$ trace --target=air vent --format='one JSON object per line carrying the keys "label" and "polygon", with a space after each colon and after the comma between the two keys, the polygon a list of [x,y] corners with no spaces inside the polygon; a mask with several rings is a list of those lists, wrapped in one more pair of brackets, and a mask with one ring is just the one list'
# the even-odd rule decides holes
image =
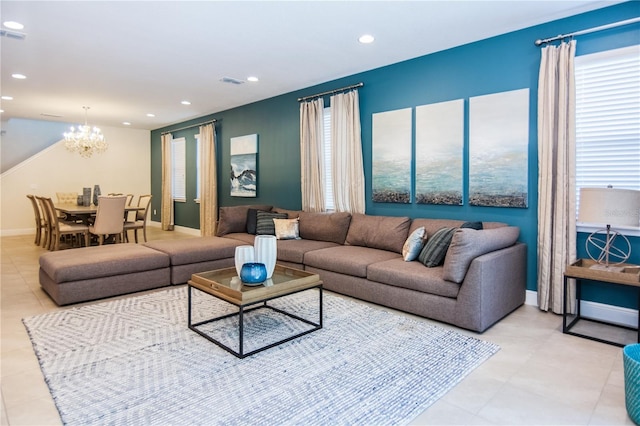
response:
{"label": "air vent", "polygon": [[41,116],[50,117],[59,118],[63,117],[62,115],[51,113],[46,113],[44,112],[40,114]]}
{"label": "air vent", "polygon": [[245,81],[238,79],[237,79],[230,77],[223,77],[220,81],[224,83],[226,83],[238,85],[243,84]]}
{"label": "air vent", "polygon": [[26,38],[26,34],[16,31],[4,29],[0,29],[0,36],[19,40],[23,40]]}

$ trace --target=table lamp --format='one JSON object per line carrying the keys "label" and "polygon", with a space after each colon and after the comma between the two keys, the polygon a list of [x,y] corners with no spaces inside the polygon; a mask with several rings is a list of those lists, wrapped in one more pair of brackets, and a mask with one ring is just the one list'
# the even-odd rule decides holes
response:
{"label": "table lamp", "polygon": [[[579,222],[606,225],[606,229],[598,230],[589,235],[586,244],[586,249],[590,258],[597,263],[590,268],[619,272],[624,268],[617,266],[623,263],[631,256],[631,246],[629,240],[623,235],[611,229],[611,226],[640,227],[640,191],[628,189],[615,189],[610,186],[606,188],[580,188],[580,195]],[[622,239],[622,243],[616,246],[612,244],[618,238]],[[614,264],[610,264],[610,260],[614,260]]]}

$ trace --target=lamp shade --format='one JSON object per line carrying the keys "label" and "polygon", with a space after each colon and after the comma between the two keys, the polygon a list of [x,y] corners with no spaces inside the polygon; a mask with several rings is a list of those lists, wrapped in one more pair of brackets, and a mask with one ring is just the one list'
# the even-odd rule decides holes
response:
{"label": "lamp shade", "polygon": [[580,194],[579,221],[587,223],[621,226],[640,227],[640,191],[628,189],[606,188],[580,188]]}

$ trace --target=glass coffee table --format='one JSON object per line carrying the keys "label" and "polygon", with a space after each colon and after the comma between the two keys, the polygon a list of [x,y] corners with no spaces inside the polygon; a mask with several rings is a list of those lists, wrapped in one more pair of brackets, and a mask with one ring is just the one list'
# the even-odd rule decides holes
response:
{"label": "glass coffee table", "polygon": [[[239,358],[243,358],[284,343],[322,328],[323,311],[322,306],[322,283],[318,275],[297,269],[276,265],[272,278],[259,285],[244,285],[240,280],[234,267],[193,274],[188,283],[188,327],[192,330]],[[261,347],[245,352],[244,334],[245,330],[244,320],[247,313],[259,309],[268,309],[312,326],[303,331],[267,344]],[[316,323],[300,316],[268,304],[272,300],[315,288],[318,288],[318,309],[319,317]],[[192,292],[193,288],[238,307],[238,311],[197,322],[192,322],[193,307]],[[237,351],[205,331],[202,326],[236,316],[238,317],[238,349]]]}

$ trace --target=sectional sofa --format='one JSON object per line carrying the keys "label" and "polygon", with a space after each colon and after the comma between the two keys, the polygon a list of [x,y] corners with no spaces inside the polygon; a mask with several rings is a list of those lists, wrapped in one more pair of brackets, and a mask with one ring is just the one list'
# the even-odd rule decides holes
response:
{"label": "sectional sofa", "polygon": [[284,210],[263,205],[220,208],[217,236],[153,241],[142,244],[120,244],[44,253],[40,259],[40,284],[58,305],[63,305],[165,286],[184,284],[193,273],[234,266],[235,246],[252,244],[256,233],[275,233],[278,237],[278,263],[317,273],[328,290],[475,331],[482,332],[524,303],[526,287],[526,245],[517,241],[519,234],[518,228],[495,222],[466,222],[456,220],[397,217],[342,213],[314,213]]}

